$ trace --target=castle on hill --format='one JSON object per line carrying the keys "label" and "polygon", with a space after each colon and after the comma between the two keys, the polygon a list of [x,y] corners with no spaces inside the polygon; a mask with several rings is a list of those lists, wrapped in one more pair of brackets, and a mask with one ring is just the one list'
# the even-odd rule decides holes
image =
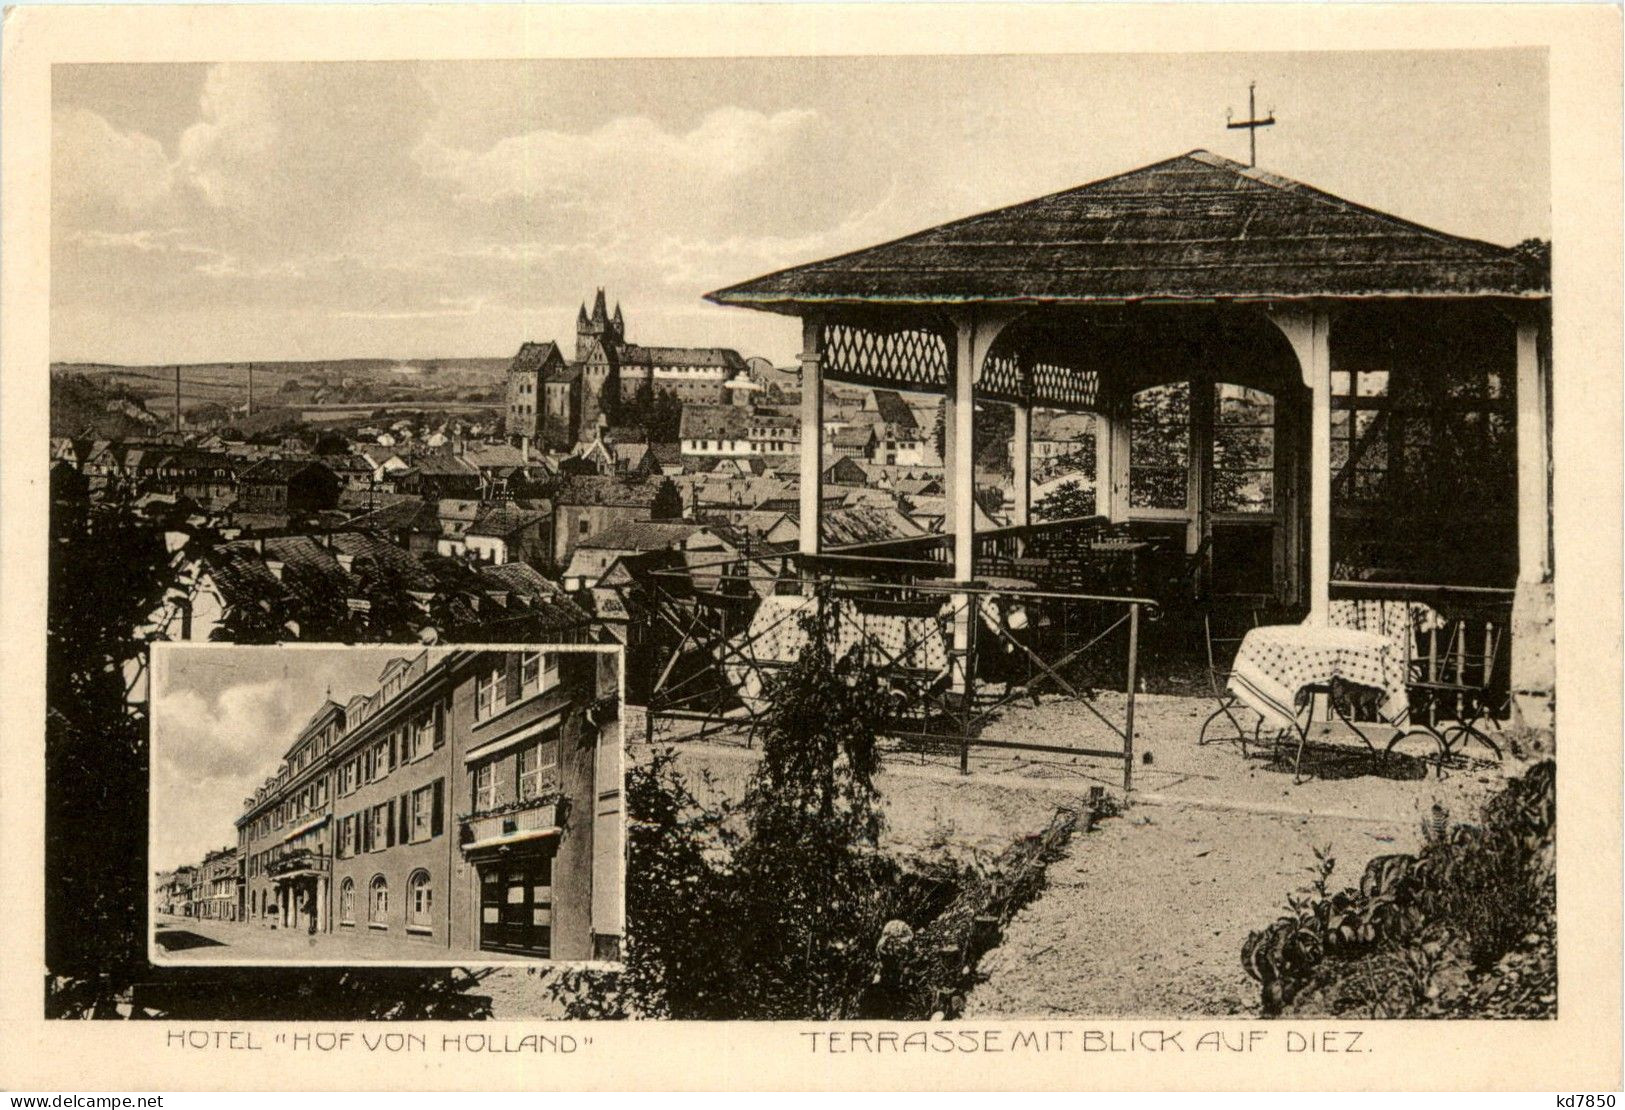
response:
{"label": "castle on hill", "polygon": [[590,314],[584,302],[578,311],[574,357],[566,358],[556,342],[524,342],[509,367],[507,387],[507,435],[526,448],[532,441],[563,448],[593,437],[606,418],[605,408],[610,398],[631,402],[644,390],[669,393],[685,404],[747,404],[756,387],[739,352],[726,348],[660,347],[629,343],[621,305],[609,313],[603,288],[597,290]]}

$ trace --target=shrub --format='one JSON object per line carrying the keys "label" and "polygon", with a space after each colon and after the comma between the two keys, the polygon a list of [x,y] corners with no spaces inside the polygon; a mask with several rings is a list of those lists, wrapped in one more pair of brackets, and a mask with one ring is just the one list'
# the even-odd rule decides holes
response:
{"label": "shrub", "polygon": [[1485,804],[1480,825],[1452,824],[1439,806],[1423,823],[1423,844],[1415,854],[1382,855],[1368,862],[1358,886],[1332,892],[1327,887],[1336,862],[1320,851],[1318,877],[1306,895],[1289,898],[1289,913],[1263,930],[1250,934],[1242,949],[1242,965],[1261,986],[1264,1013],[1316,1011],[1394,1017],[1429,1016],[1462,1009],[1464,999],[1488,994],[1480,980],[1495,978],[1498,962],[1524,948],[1550,947],[1555,896],[1555,764],[1547,760],[1511,782]]}
{"label": "shrub", "polygon": [[968,868],[946,856],[898,861],[878,850],[882,824],[874,775],[880,763],[875,738],[887,703],[879,678],[859,654],[835,658],[831,607],[804,619],[809,643],[797,660],[768,684],[769,708],[757,731],[763,754],[737,807],[698,801],[668,748],[628,770],[628,910],[624,973],[565,972],[550,980],[550,989],[571,1017],[662,1017],[682,1019],[902,1019],[957,1014],[977,962],[1015,911],[1041,889],[1043,869],[1065,843],[1076,818],[1063,813],[1042,836],[1024,838],[990,866]]}

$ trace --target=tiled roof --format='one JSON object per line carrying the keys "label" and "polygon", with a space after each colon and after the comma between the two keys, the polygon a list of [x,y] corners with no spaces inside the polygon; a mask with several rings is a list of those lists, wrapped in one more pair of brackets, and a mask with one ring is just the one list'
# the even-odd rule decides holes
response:
{"label": "tiled roof", "polygon": [[431,476],[479,477],[479,469],[461,457],[447,453],[427,453],[414,456],[412,464],[420,474]]}
{"label": "tiled roof", "polygon": [[553,341],[539,342],[528,342],[523,342],[509,366],[509,373],[532,372],[542,368],[551,358],[557,357],[562,358],[556,345]]}
{"label": "tiled roof", "polygon": [[541,628],[562,632],[579,629],[590,622],[592,616],[568,597],[560,586],[548,580],[526,563],[510,562],[497,566],[480,566],[476,573],[488,588],[503,589],[523,600],[524,619],[538,623]]}
{"label": "tiled roof", "polygon": [[240,481],[267,481],[276,482],[287,481],[312,468],[318,468],[332,475],[332,471],[325,464],[309,459],[266,458],[249,467],[240,474]]}
{"label": "tiled roof", "polygon": [[897,426],[898,430],[916,430],[917,424],[913,411],[895,390],[876,389],[873,396],[877,412],[885,423]]}
{"label": "tiled roof", "polygon": [[690,404],[683,406],[679,435],[682,440],[699,439],[744,439],[748,437],[751,420],[750,414],[744,409],[733,406]]}
{"label": "tiled roof", "polygon": [[865,505],[857,505],[825,510],[819,516],[819,531],[823,543],[831,547],[908,538],[925,534],[924,530],[896,509]]}
{"label": "tiled roof", "polygon": [[465,462],[477,468],[514,468],[526,466],[529,460],[519,448],[508,443],[468,443],[460,456]]}
{"label": "tiled roof", "polygon": [[352,518],[348,523],[348,528],[355,531],[368,532],[378,531],[388,533],[403,531],[437,534],[441,531],[436,507],[420,498],[404,496],[392,503]]}
{"label": "tiled roof", "polygon": [[584,548],[603,550],[639,551],[658,550],[680,545],[704,529],[702,525],[689,522],[657,521],[618,521],[596,535],[583,538],[577,543],[577,550]]}
{"label": "tiled roof", "polygon": [[922,302],[993,301],[1078,303],[1164,298],[1545,294],[1549,281],[1512,249],[1437,231],[1327,194],[1311,187],[1198,149],[1146,167],[1014,206],[976,215],[849,254],[777,272],[707,295],[714,302],[799,313],[801,305],[824,302]]}
{"label": "tiled roof", "polygon": [[655,484],[647,482],[630,483],[618,476],[592,475],[571,475],[560,487],[554,498],[555,505],[566,506],[600,505],[647,508],[653,501],[657,488]]}
{"label": "tiled roof", "polygon": [[335,553],[352,557],[351,574],[358,579],[371,579],[373,584],[389,589],[428,591],[435,588],[435,579],[418,558],[405,549],[371,534],[359,532],[332,533],[329,540]]}
{"label": "tiled roof", "polygon": [[369,511],[382,507],[405,502],[416,502],[422,500],[415,495],[379,489],[355,489],[345,488],[340,491],[338,504],[341,508],[354,510]]}
{"label": "tiled roof", "polygon": [[666,366],[717,367],[733,370],[744,370],[744,359],[733,349],[711,348],[648,347],[622,343],[616,347],[617,358],[622,365],[635,366]]}
{"label": "tiled roof", "polygon": [[473,525],[468,528],[467,534],[500,537],[510,536],[517,532],[547,520],[551,514],[544,511],[519,508],[509,504],[498,503],[483,505]]}

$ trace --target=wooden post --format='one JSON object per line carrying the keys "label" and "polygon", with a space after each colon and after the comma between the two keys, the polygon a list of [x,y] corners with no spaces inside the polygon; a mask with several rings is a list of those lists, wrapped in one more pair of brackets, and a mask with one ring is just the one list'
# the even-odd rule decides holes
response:
{"label": "wooden post", "polygon": [[1104,418],[1105,426],[1103,432],[1097,434],[1097,453],[1104,442],[1106,449],[1104,458],[1097,457],[1097,489],[1104,490],[1105,502],[1103,508],[1098,502],[1101,494],[1097,493],[1097,513],[1106,516],[1113,524],[1128,521],[1130,506],[1129,482],[1130,440],[1132,397],[1124,382],[1121,388],[1113,390],[1109,396]]}
{"label": "wooden post", "polygon": [[803,319],[803,349],[801,355],[801,441],[799,549],[803,556],[817,556],[821,550],[820,514],[822,501],[823,383],[820,325],[817,319],[810,316]]}
{"label": "wooden post", "polygon": [[976,326],[974,318],[964,318],[957,324],[953,382],[954,400],[953,422],[954,436],[951,456],[947,461],[953,477],[949,511],[954,540],[954,576],[958,581],[967,582],[975,576],[974,559],[975,542],[974,527],[974,381],[980,354],[976,348]]}
{"label": "wooden post", "polygon": [[[944,470],[949,477],[946,529],[952,535],[953,579],[964,584],[974,579],[974,454],[973,450],[974,382],[977,355],[974,317],[966,316],[956,321],[956,334],[949,387],[952,404],[945,412],[946,428],[952,432]],[[977,616],[974,595],[952,594],[953,640],[952,689],[967,708],[964,719],[969,724],[968,706],[972,690],[971,676],[974,670],[972,627]],[[962,752],[962,763],[968,760],[967,753]]]}
{"label": "wooden post", "polygon": [[1030,473],[1031,453],[1031,404],[1023,402],[1013,405],[1013,430],[1012,441],[1013,487],[1014,505],[1011,524],[1020,527],[1030,525],[1031,493]]}
{"label": "wooden post", "polygon": [[1308,596],[1310,611],[1305,623],[1325,625],[1329,608],[1331,507],[1331,376],[1329,350],[1330,313],[1323,307],[1280,306],[1269,311],[1268,316],[1277,325],[1296,353],[1304,383],[1311,390],[1309,453],[1309,567]]}
{"label": "wooden post", "polygon": [[1137,660],[1140,605],[1136,602],[1131,602],[1129,612],[1128,651],[1127,661],[1124,760],[1124,791],[1126,804],[1133,785],[1133,774],[1135,754],[1134,741],[1134,716],[1137,681]]}
{"label": "wooden post", "polygon": [[1309,378],[1312,396],[1310,450],[1310,558],[1309,577],[1310,623],[1325,625],[1328,616],[1331,569],[1330,545],[1332,476],[1331,449],[1331,378],[1329,352],[1329,314],[1323,309],[1316,309],[1311,316],[1310,363],[1304,369]]}
{"label": "wooden post", "polygon": [[1095,485],[1095,513],[1110,520],[1115,520],[1113,513],[1114,498],[1113,441],[1114,422],[1109,409],[1109,400],[1105,393],[1105,382],[1101,386],[1102,394],[1097,403],[1098,407],[1092,414],[1096,462],[1094,479]]}
{"label": "wooden post", "polygon": [[1549,550],[1548,470],[1550,454],[1549,431],[1546,418],[1548,385],[1541,370],[1538,348],[1538,323],[1532,319],[1519,321],[1516,333],[1516,444],[1518,456],[1518,520],[1519,582],[1542,583],[1550,577]]}

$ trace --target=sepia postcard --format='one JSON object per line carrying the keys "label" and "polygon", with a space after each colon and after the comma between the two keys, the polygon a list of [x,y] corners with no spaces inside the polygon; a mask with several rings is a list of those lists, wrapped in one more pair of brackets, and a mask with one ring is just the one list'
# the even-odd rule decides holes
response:
{"label": "sepia postcard", "polygon": [[648,5],[8,8],[4,25],[2,673],[7,675],[0,881],[11,902],[0,991],[0,1082],[13,1089],[581,1089],[1616,1090],[1620,1084],[1620,12],[1602,5]]}

